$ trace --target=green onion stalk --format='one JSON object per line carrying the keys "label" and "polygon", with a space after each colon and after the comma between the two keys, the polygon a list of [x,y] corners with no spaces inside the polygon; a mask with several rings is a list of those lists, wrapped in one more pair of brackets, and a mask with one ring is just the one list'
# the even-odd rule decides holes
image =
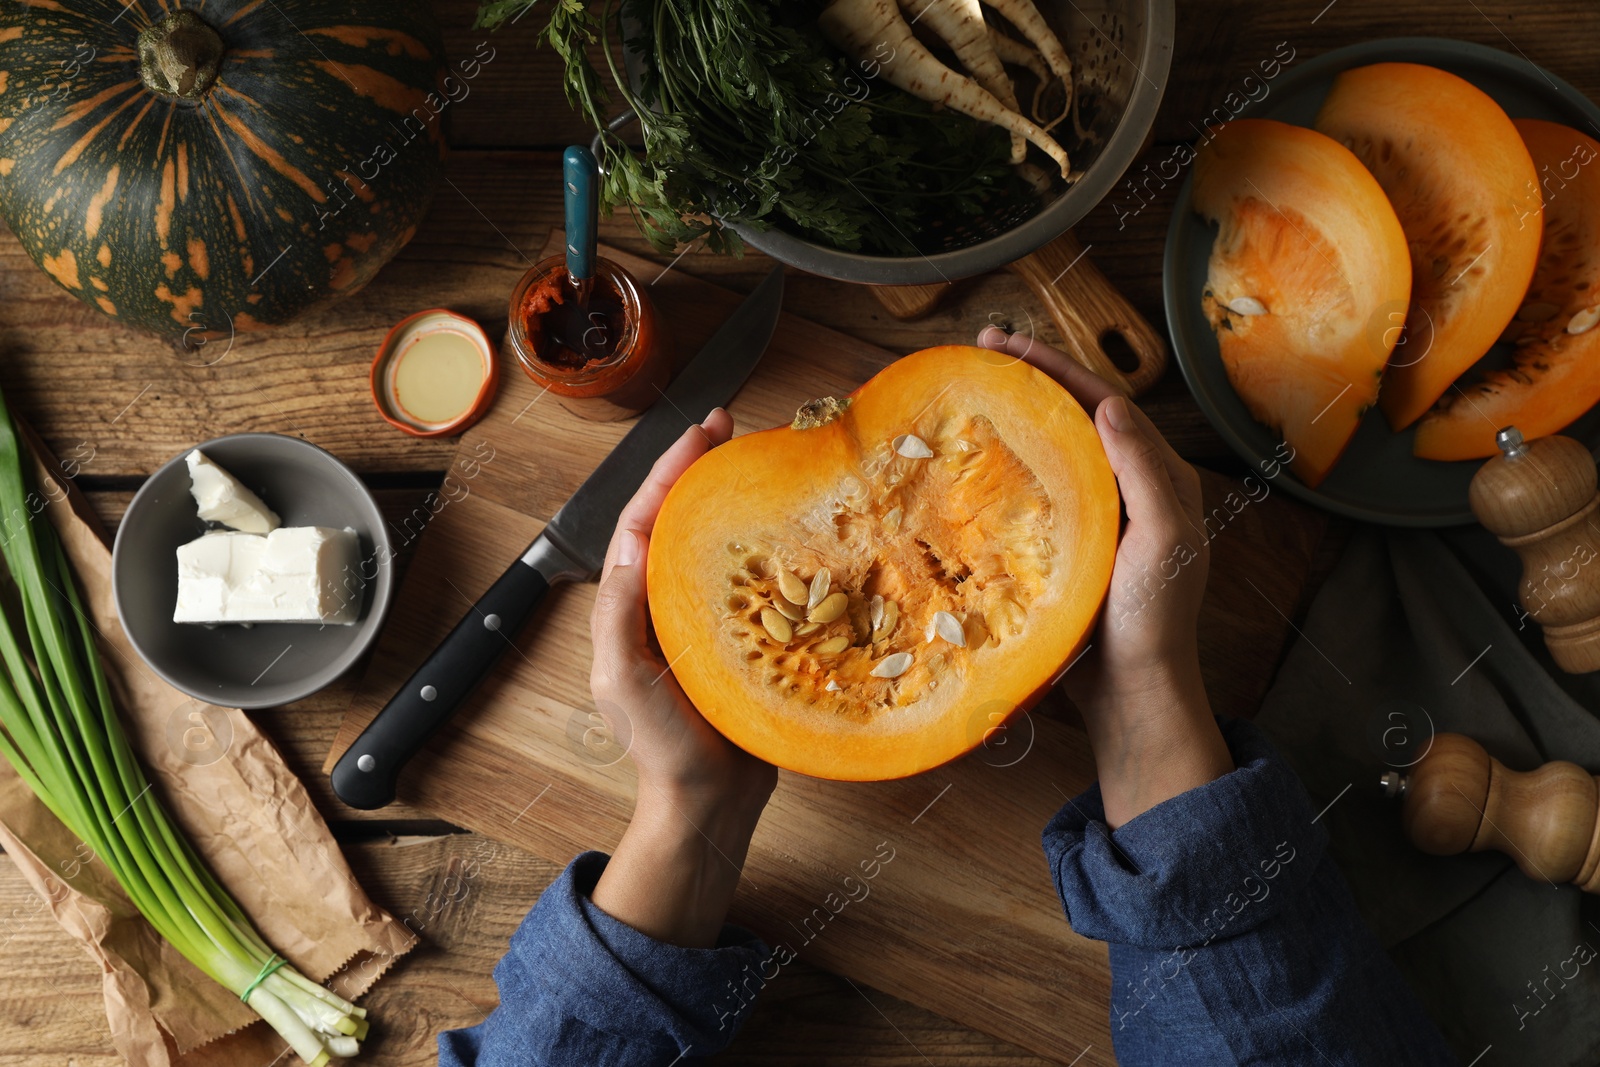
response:
{"label": "green onion stalk", "polygon": [[0,616],[0,751],[50,811],[102,861],[149,924],[187,959],[254,1009],[312,1067],[356,1055],[367,1030],[366,1012],[297,972],[272,950],[227,891],[215,879],[154,794],[119,720],[66,554],[52,526],[29,507],[27,456],[5,404],[0,398],[0,551],[16,593]]}

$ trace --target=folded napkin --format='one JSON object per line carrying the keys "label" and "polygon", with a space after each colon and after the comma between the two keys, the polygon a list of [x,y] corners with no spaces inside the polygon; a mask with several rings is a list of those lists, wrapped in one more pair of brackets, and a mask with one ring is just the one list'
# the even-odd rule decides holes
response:
{"label": "folded napkin", "polygon": [[1515,598],[1521,561],[1476,526],[1441,532],[1359,528],[1318,595],[1255,720],[1284,751],[1324,813],[1333,853],[1351,883],[1357,902],[1465,1064],[1494,1048],[1485,1062],[1591,1066],[1600,1061],[1600,897],[1528,879],[1500,852],[1444,857],[1424,856],[1401,833],[1398,802],[1385,799],[1377,786],[1380,773],[1412,763],[1433,732],[1472,736],[1510,769],[1527,770],[1560,758],[1600,772],[1600,675],[1569,676],[1553,666],[1535,620],[1525,618]]}

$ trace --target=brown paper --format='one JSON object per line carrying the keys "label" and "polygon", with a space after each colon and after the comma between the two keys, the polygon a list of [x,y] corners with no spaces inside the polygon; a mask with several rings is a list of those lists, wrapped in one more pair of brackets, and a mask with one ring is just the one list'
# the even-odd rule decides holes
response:
{"label": "brown paper", "polygon": [[[52,521],[73,565],[101,646],[101,658],[129,735],[162,801],[218,879],[250,916],[267,942],[303,973],[351,999],[366,991],[389,966],[416,943],[410,931],[367,898],[298,779],[288,770],[276,749],[243,712],[196,702],[165,683],[138,658],[116,618],[110,579],[111,556],[80,491],[41,466],[36,480],[42,512],[31,521]],[[132,1067],[208,1067],[269,1060],[286,1045],[246,1006],[179,955],[138,914],[103,864],[39,801],[6,760],[0,758],[0,843],[67,932],[80,941],[102,970],[105,1005],[113,1043]]]}

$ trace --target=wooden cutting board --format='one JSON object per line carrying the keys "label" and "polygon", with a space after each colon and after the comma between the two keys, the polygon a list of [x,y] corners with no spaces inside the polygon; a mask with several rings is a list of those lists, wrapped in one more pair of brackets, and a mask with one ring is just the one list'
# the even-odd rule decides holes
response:
{"label": "wooden cutting board", "polygon": [[[955,764],[903,781],[867,784],[825,782],[785,773],[755,836],[732,917],[809,961],[1065,1063],[1111,1064],[1106,948],[1074,934],[1063,917],[1039,843],[1040,830],[1056,810],[1093,780],[1093,760],[1081,729],[1047,708],[1024,718],[993,745]],[[410,766],[399,784],[402,798],[445,819],[562,862],[585,849],[613,849],[631,813],[636,781],[631,764],[614,745],[594,745],[588,628],[594,585],[558,587],[474,698]],[[360,691],[341,725],[329,768],[403,680],[563,503],[631,424],[585,422],[539,392],[515,365],[507,365],[495,409],[465,436],[440,495],[393,531],[400,541],[422,536]],[[1292,613],[1321,528],[1320,518],[1274,497],[1242,509],[1213,544],[1213,570],[1246,568],[1269,605],[1232,600],[1210,608],[1208,677],[1251,712],[1267,681]],[[730,407],[739,433],[785,423],[807,398],[849,392],[895,356],[888,352],[785,313],[766,356]],[[626,254],[602,250],[646,283],[681,352],[693,353],[742,298],[727,290]],[[543,254],[561,249],[555,234]]]}

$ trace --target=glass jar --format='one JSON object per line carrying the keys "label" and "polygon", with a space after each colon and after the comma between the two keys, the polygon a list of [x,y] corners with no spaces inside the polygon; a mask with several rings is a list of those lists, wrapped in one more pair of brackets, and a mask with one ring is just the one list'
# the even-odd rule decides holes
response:
{"label": "glass jar", "polygon": [[607,321],[603,315],[593,329],[619,332],[614,346],[604,358],[589,358],[554,341],[544,328],[542,318],[574,295],[563,255],[557,254],[535,264],[516,285],[510,300],[507,346],[527,375],[576,415],[599,422],[627,418],[647,408],[659,398],[671,374],[670,358],[659,317],[644,289],[625,270],[605,258],[596,258],[591,300],[599,303],[609,296],[613,307],[620,303],[621,313]]}

